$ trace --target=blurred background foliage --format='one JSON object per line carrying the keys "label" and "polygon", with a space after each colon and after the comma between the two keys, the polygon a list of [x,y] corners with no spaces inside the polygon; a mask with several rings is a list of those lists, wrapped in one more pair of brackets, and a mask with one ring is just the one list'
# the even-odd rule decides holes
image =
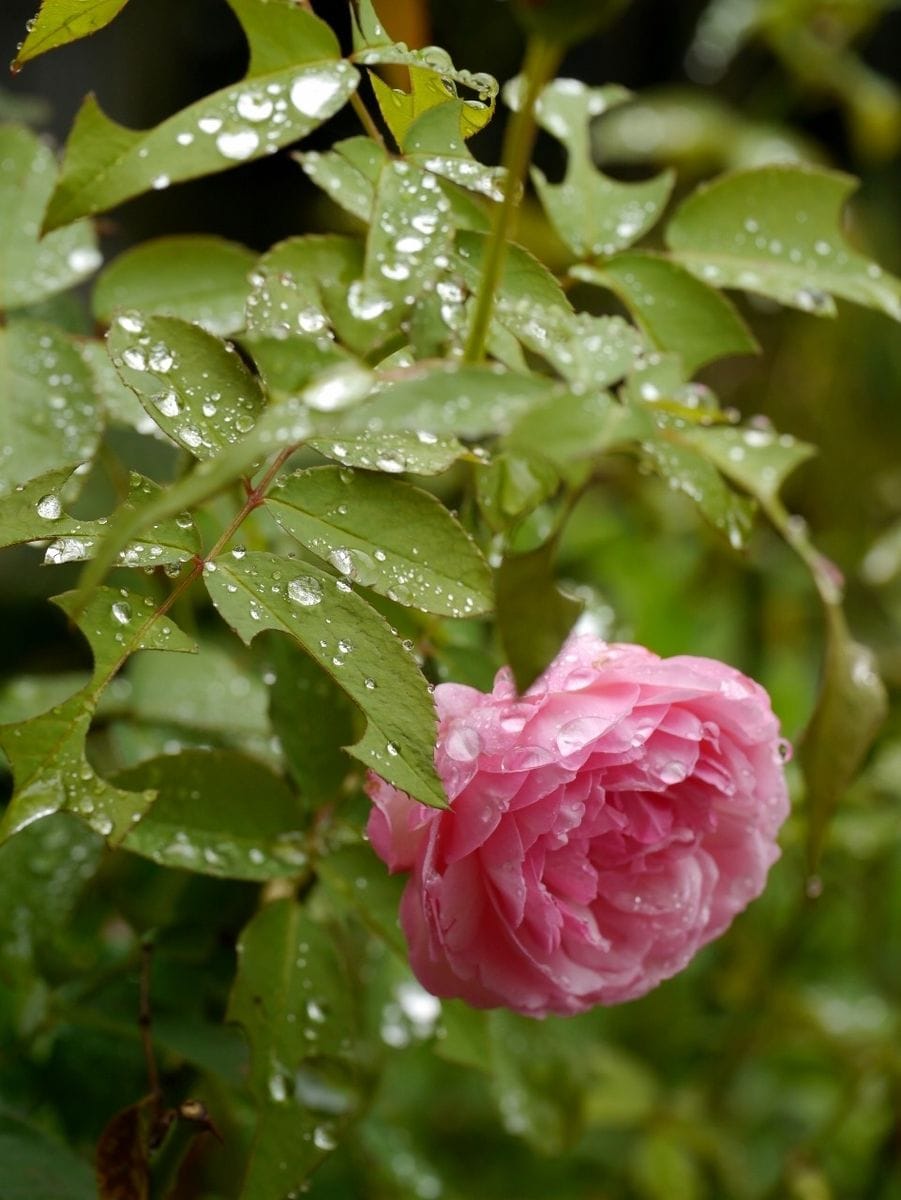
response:
{"label": "blurred background foliage", "polygon": [[[360,1086],[366,1116],[310,1184],[311,1197],[662,1200],[769,1198],[879,1200],[901,1197],[901,820],[901,720],[896,706],[870,761],[837,817],[819,877],[805,882],[800,822],[789,823],[768,893],[687,971],[640,1002],[566,1021],[532,1023],[495,1013],[486,1021],[451,1003],[440,1012],[411,987],[405,967],[374,941],[361,950],[367,1024],[380,1048]],[[98,838],[62,815],[34,827],[0,851],[0,1197],[57,1200],[91,1195],[90,1150],[110,1115],[146,1090],[137,1029],[137,935],[155,929],[154,1030],[170,1095],[203,1095],[226,1139],[199,1138],[178,1175],[175,1197],[231,1196],[247,1122],[229,1092],[245,1067],[241,1037],[221,1022],[234,969],[234,939],[256,905],[255,888],[163,870],[123,852],[101,855]],[[634,0],[613,28],[569,53],[563,71],[594,84],[616,81],[636,90],[636,101],[595,123],[595,156],[623,178],[638,178],[662,164],[678,166],[680,194],[716,170],[771,161],[815,161],[848,170],[863,180],[848,217],[851,238],[897,274],[901,268],[901,5],[888,0]],[[844,305],[837,323],[742,300],[764,355],[716,365],[705,374],[725,403],[817,445],[821,453],[792,477],[786,498],[846,577],[851,627],[874,648],[894,696],[901,684],[901,336],[886,317]],[[788,736],[796,738],[811,709],[820,663],[819,613],[810,582],[783,543],[762,527],[748,555],[731,552],[674,493],[610,459],[606,474],[580,503],[562,544],[561,569],[609,637],[643,642],[659,652],[709,654],[737,664],[769,687]],[[124,123],[144,127],[240,75],[245,53],[239,27],[222,0],[135,0],[100,36],[36,61],[0,91],[0,118],[25,120],[61,142],[86,91]],[[108,256],[150,235],[208,230],[261,250],[290,233],[346,225],[285,154],[133,201],[100,223]],[[109,774],[157,753],[167,742],[241,747],[265,758],[268,731],[262,683],[211,644],[202,677],[175,679],[167,661],[118,698],[140,714],[148,743],[117,718],[115,688],[94,741],[94,758]],[[84,652],[45,597],[67,585],[26,547],[0,557],[0,671],[29,679],[0,686],[0,717],[42,707],[59,674],[85,669]],[[508,5],[500,0],[383,0],[381,12],[396,39],[445,45],[456,62],[506,78],[517,72],[522,44]],[[350,861],[337,879],[365,891],[373,912],[390,914],[396,895],[376,865]],[[447,648],[448,672],[486,685],[493,672],[460,631]],[[553,266],[562,253],[533,203],[525,204],[518,236]],[[35,0],[6,0],[0,15],[0,41],[10,59]],[[54,320],[86,332],[86,308],[71,298],[52,302]],[[562,171],[559,145],[541,139],[536,159],[553,179]],[[500,119],[473,144],[484,162],[498,159]],[[311,144],[357,132],[347,109]],[[316,10],[344,31],[344,4],[320,2]],[[42,908],[17,903],[38,882]],[[177,690],[184,708],[164,703]]]}

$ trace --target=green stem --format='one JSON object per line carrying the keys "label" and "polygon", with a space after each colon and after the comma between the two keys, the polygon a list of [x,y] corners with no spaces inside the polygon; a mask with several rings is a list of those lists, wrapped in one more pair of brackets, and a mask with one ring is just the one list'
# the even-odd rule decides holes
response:
{"label": "green stem", "polygon": [[511,118],[506,131],[501,164],[507,172],[503,201],[495,210],[483,265],[483,271],[476,302],[476,309],[465,350],[465,362],[476,363],[483,359],[495,303],[496,292],[502,275],[512,222],[519,203],[537,132],[534,111],[537,99],[543,87],[553,76],[562,56],[562,46],[535,35],[528,42],[522,70],[523,87],[519,105]]}

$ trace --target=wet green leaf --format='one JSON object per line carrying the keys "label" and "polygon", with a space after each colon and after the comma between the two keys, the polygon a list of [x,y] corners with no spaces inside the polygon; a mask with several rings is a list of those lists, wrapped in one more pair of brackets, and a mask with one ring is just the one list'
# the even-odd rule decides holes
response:
{"label": "wet green leaf", "polygon": [[333,896],[391,948],[406,964],[408,949],[398,923],[399,904],[405,881],[401,876],[391,876],[369,846],[361,845],[345,846],[321,859],[317,864],[317,873]]}
{"label": "wet green leaf", "polygon": [[409,128],[403,140],[404,157],[425,170],[443,178],[458,186],[496,201],[503,200],[505,172],[502,168],[488,166],[475,159],[466,145],[464,133],[466,119],[471,110],[462,100],[447,100],[423,112]]}
{"label": "wet green leaf", "polygon": [[579,279],[609,289],[623,301],[654,347],[662,351],[678,354],[689,377],[702,366],[723,357],[758,352],[757,343],[739,315],[727,299],[678,264],[656,255],[630,253],[618,255],[601,267],[576,264],[571,273]]}
{"label": "wet green leaf", "polygon": [[816,869],[826,838],[830,822],[848,787],[853,780],[887,715],[887,693],[878,673],[872,651],[851,638],[840,607],[826,605],[827,636],[824,669],[817,705],[799,747],[799,756],[806,786],[808,823],[807,853],[809,870]]}
{"label": "wet green leaf", "polygon": [[[53,565],[88,559],[108,528],[108,518],[78,520],[65,511],[66,485],[72,474],[70,467],[37,477],[0,500],[0,547],[28,541],[50,539],[44,562]],[[185,562],[201,550],[200,539],[192,518],[186,514],[177,519],[170,519],[147,528],[145,540],[128,544],[119,554],[119,566],[142,567]],[[117,512],[131,513],[150,498],[161,493],[157,485],[132,472],[128,492]]]}
{"label": "wet green leaf", "polygon": [[123,383],[109,356],[105,340],[86,339],[77,343],[78,351],[90,370],[94,394],[108,422],[169,443],[169,439],[143,408],[134,392]]}
{"label": "wet green leaf", "polygon": [[283,780],[255,761],[233,751],[185,749],[176,756],[164,755],[117,775],[116,784],[131,792],[150,790],[157,795],[151,807],[122,842],[123,847],[163,865],[220,877],[261,881],[297,874],[306,863],[305,832],[301,827],[301,807]]}
{"label": "wet green leaf", "polygon": [[726,175],[696,190],[681,206],[666,229],[666,241],[676,260],[702,279],[717,286],[755,291],[788,305],[819,315],[835,315],[834,295],[879,310],[901,321],[901,283],[851,247],[841,231],[843,209],[856,184],[853,179],[837,172],[790,166],[770,166]]}
{"label": "wet green leaf", "polygon": [[266,643],[266,658],[274,678],[269,687],[269,714],[273,729],[280,742],[287,771],[297,783],[305,812],[312,812],[324,805],[336,803],[342,797],[342,786],[353,766],[344,749],[358,737],[356,727],[357,709],[328,672],[289,638],[279,635]]}
{"label": "wet green leaf", "polygon": [[94,33],[109,24],[124,8],[128,0],[42,0],[40,10],[35,19],[28,25],[28,34],[18,52],[13,66],[18,66],[44,53]]}
{"label": "wet green leaf", "polygon": [[476,616],[490,611],[492,603],[490,570],[474,542],[436,497],[406,483],[368,472],[352,472],[336,467],[321,467],[299,472],[278,481],[266,499],[266,506],[281,526],[307,548],[356,581],[405,606],[452,617]]}
{"label": "wet green leaf", "polygon": [[[0,330],[0,494],[49,471],[86,462],[94,456],[100,438],[101,416],[94,394],[92,377],[74,342],[56,327],[33,321],[17,321]],[[60,381],[67,376],[65,387]]]}
{"label": "wet green leaf", "polygon": [[498,305],[498,320],[529,350],[545,359],[561,377],[577,390],[604,388],[619,380],[627,373],[645,347],[641,337],[635,329],[619,316],[595,317],[587,314],[566,312],[558,308],[546,308],[522,302],[514,306]]}
{"label": "wet green leaf", "polygon": [[299,153],[296,157],[307,176],[337,204],[352,215],[367,223],[371,220],[377,182],[381,171],[387,161],[387,152],[369,137],[359,136],[335,142],[330,150]]}
{"label": "wet green leaf", "polygon": [[170,438],[199,459],[210,459],[251,431],[265,403],[260,386],[231,346],[194,324],[172,317],[146,316],[133,311],[117,315],[108,335],[109,353],[123,381],[135,392],[148,414]]}
{"label": "wet green leaf", "polygon": [[533,168],[533,178],[541,200],[557,233],[576,255],[583,258],[608,257],[639,239],[659,220],[673,187],[675,173],[667,171],[649,180],[635,183],[619,182],[601,173],[593,164],[590,139],[590,123],[593,118],[627,100],[630,94],[622,87],[590,88],[574,79],[558,79],[544,89],[536,106],[536,117],[542,126],[564,143],[568,154],[566,173],[562,182],[553,185],[538,168]]}
{"label": "wet green leaf", "polygon": [[204,581],[220,614],[248,644],[264,628],[287,633],[326,670],[359,707],[368,721],[364,739],[348,749],[350,754],[423,803],[441,807],[447,804],[433,765],[435,714],[427,686],[413,659],[379,614],[354,593],[347,579],[354,580],[358,571],[351,555],[340,561],[348,579],[335,577],[311,565],[265,553],[249,553],[241,559],[220,559]]}
{"label": "wet green leaf", "polygon": [[595,392],[585,395],[565,394],[536,406],[520,418],[504,440],[506,445],[517,451],[543,457],[562,467],[641,440],[653,433],[654,425],[651,417],[632,406],[619,404],[605,392]]}
{"label": "wet green leaf", "polygon": [[518,454],[500,453],[477,476],[477,493],[479,506],[487,523],[497,532],[506,532],[525,514],[531,512],[556,492],[560,482],[559,476],[544,456],[531,458]]}
{"label": "wet green leaf", "polygon": [[443,474],[457,459],[474,457],[470,451],[454,437],[439,437],[427,432],[411,433],[399,432],[377,432],[328,438],[310,438],[307,443],[310,448],[344,466],[428,476]]}
{"label": "wet green leaf", "polygon": [[715,465],[725,475],[754,496],[766,501],[776,497],[787,477],[815,453],[815,448],[786,434],[780,434],[768,427],[742,428],[718,426],[684,431],[683,438]]}
{"label": "wet green leaf", "polygon": [[110,325],[115,312],[122,309],[139,310],[144,314],[173,316],[197,323],[213,334],[224,336],[243,329],[245,303],[250,290],[248,275],[257,257],[251,251],[236,243],[212,236],[182,235],[147,241],[121,255],[108,265],[98,278],[93,294],[93,311],[97,320]]}
{"label": "wet green leaf", "polygon": [[357,1020],[354,1002],[354,980],[333,933],[312,921],[295,902],[283,899],[263,908],[245,929],[239,943],[239,966],[227,1016],[243,1026],[252,1050],[251,1086],[257,1106],[257,1126],[240,1195],[243,1200],[279,1200],[302,1187],[309,1174],[336,1147],[340,1134],[359,1103],[361,1084],[352,1054]]}
{"label": "wet green leaf", "polygon": [[[85,740],[101,693],[126,658],[139,650],[191,651],[193,645],[167,617],[157,618],[152,600],[125,589],[97,589],[77,623],[90,645],[95,661],[91,680],[82,690],[40,716],[17,724],[0,726],[0,744],[10,760],[16,789],[0,823],[0,842],[33,823],[63,809],[78,815],[92,828],[115,844],[122,839],[152,801],[152,792],[136,793],[120,790],[100,777],[85,757]],[[75,593],[67,593],[54,601],[65,613],[70,611]]]}
{"label": "wet green leaf", "polygon": [[146,191],[230,168],[303,138],[342,107],[359,83],[358,71],[340,57],[340,48],[330,28],[310,12],[285,0],[229,0],[242,24],[250,47],[250,62],[246,78],[193,104],[150,130],[138,131],[124,127],[105,115],[92,95],[85,99],[67,143],[61,177],[47,209],[46,224],[50,230],[88,214],[103,211]]}
{"label": "wet green leaf", "polygon": [[581,611],[581,603],[561,592],[556,585],[554,567],[557,545],[556,539],[551,539],[530,553],[505,556],[495,575],[497,626],[506,659],[513,671],[518,690],[522,692],[538,677],[556,655]]}
{"label": "wet green leaf", "polygon": [[39,237],[41,220],[56,179],[56,162],[52,151],[32,133],[23,127],[9,124],[0,126],[0,229],[6,231],[0,250],[0,308],[11,309],[43,300],[73,286],[94,272],[102,263],[93,229],[89,222],[81,221],[64,230]]}

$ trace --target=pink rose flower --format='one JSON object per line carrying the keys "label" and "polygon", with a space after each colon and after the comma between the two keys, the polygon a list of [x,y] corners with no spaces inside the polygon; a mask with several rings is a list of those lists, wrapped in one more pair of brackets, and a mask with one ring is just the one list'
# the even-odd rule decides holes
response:
{"label": "pink rose flower", "polygon": [[448,682],[434,690],[440,724],[435,759],[451,808],[444,812],[423,806],[370,772],[366,787],[374,805],[367,828],[372,845],[392,872],[410,871],[400,913],[414,972],[424,987],[437,996],[462,998],[477,1008],[503,1006],[534,1017],[578,1012],[637,998],[683,968],[701,947],[722,933],[764,886],[768,870],[780,854],[775,839],[789,809],[782,762],[787,752],[765,690],[736,670],[715,660],[685,656],[663,659],[635,645],[607,645],[593,636],[573,636],[541,677],[519,698],[507,667],[498,672],[491,694]]}

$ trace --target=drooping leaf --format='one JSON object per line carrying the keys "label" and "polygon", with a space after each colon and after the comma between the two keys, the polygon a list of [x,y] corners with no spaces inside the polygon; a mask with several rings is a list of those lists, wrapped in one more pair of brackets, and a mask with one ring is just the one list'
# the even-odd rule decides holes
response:
{"label": "drooping leaf", "polygon": [[485,165],[473,157],[466,144],[464,131],[467,114],[471,111],[465,102],[460,100],[445,100],[419,115],[407,131],[403,141],[404,157],[425,170],[441,177],[469,191],[473,191],[498,202],[503,199],[506,174],[502,168]]}
{"label": "drooping leaf", "polygon": [[622,300],[654,346],[661,351],[679,354],[688,377],[702,366],[723,357],[757,352],[757,343],[737,312],[727,299],[683,267],[660,256],[636,252],[618,255],[600,267],[578,264],[571,271],[576,278],[610,289]]}
{"label": "drooping leaf", "polygon": [[372,223],[367,240],[363,275],[357,299],[358,308],[380,307],[386,314],[390,313],[396,328],[421,294],[432,287],[447,263],[453,236],[449,202],[442,193],[434,176],[403,161],[391,160],[382,168],[376,189]]}
{"label": "drooping leaf", "polygon": [[390,385],[350,413],[344,427],[351,431],[376,421],[378,429],[390,432],[412,430],[428,435],[476,438],[508,430],[518,416],[554,393],[554,382],[536,376],[507,372],[500,368],[448,363],[410,371],[407,378]]}
{"label": "drooping leaf", "polygon": [[581,603],[561,592],[556,585],[554,570],[557,542],[552,538],[530,553],[505,556],[495,575],[497,626],[506,659],[512,669],[518,690],[523,692],[554,658],[581,611]]}
{"label": "drooping leaf", "polygon": [[52,150],[28,130],[12,124],[0,125],[0,161],[4,165],[0,175],[0,230],[4,231],[0,252],[0,309],[11,309],[43,300],[73,286],[94,272],[102,262],[93,229],[89,222],[81,221],[64,230],[39,237],[42,216],[54,185],[56,164]]}
{"label": "drooping leaf", "polygon": [[98,279],[93,292],[92,307],[96,319],[109,325],[117,309],[140,310],[143,314],[172,316],[195,322],[220,337],[243,329],[245,304],[251,287],[247,278],[256,256],[245,247],[218,237],[194,235],[181,235],[150,240],[125,252],[106,267]]}
{"label": "drooping leaf", "polygon": [[278,634],[266,646],[266,657],[274,678],[269,687],[269,714],[273,729],[281,744],[287,770],[298,785],[305,813],[311,813],[327,804],[334,804],[342,795],[342,786],[352,766],[344,748],[355,741],[356,708],[331,675],[291,639]]}
{"label": "drooping leaf", "polygon": [[[157,618],[152,600],[121,589],[97,589],[78,621],[95,657],[92,678],[84,688],[40,716],[17,724],[0,726],[0,744],[10,761],[16,789],[0,823],[0,842],[34,822],[62,810],[72,812],[113,843],[120,841],[152,801],[152,794],[122,791],[100,777],[85,757],[85,741],[100,694],[126,657],[139,650],[191,651],[193,645],[167,617]],[[65,613],[70,611],[75,593],[67,593],[54,601]]]}
{"label": "drooping leaf", "polygon": [[358,219],[368,223],[371,219],[377,181],[387,159],[387,152],[369,137],[357,136],[334,143],[330,150],[300,153],[295,156],[307,176],[336,203]]}
{"label": "drooping leaf", "polygon": [[152,791],[157,795],[150,809],[124,838],[123,847],[163,865],[220,877],[260,881],[296,874],[305,862],[301,807],[283,780],[257,762],[233,751],[187,749],[176,756],[164,755],[117,775],[115,783],[129,791]]}
{"label": "drooping leaf", "polygon": [[280,900],[263,908],[245,929],[239,943],[239,969],[228,1007],[228,1018],[243,1025],[252,1052],[251,1085],[257,1107],[257,1126],[240,1195],[243,1200],[279,1200],[303,1187],[308,1175],[336,1146],[340,1133],[359,1103],[361,1083],[352,1053],[357,1021],[352,973],[333,933],[311,920],[292,900]]}
{"label": "drooping leaf", "polygon": [[105,1126],[98,1141],[95,1158],[98,1200],[150,1200],[150,1152],[155,1120],[158,1115],[158,1103],[155,1098],[148,1097],[116,1113]]}
{"label": "drooping leaf", "polygon": [[210,459],[251,431],[265,403],[260,386],[233,348],[194,324],[172,317],[146,316],[132,311],[118,314],[108,334],[109,353],[123,381],[134,390],[149,416],[178,444],[199,459]]}
{"label": "drooping leaf", "polygon": [[370,472],[350,472],[337,467],[321,467],[299,472],[278,481],[266,499],[266,506],[281,526],[314,553],[360,583],[405,606],[452,617],[474,616],[490,611],[492,604],[490,570],[474,542],[436,497],[406,483]]}
{"label": "drooping leaf", "polygon": [[128,0],[42,0],[40,11],[29,25],[27,36],[19,49],[13,66],[17,67],[34,58],[53,49],[63,46],[96,32],[110,23],[124,8]]}
{"label": "drooping leaf", "polygon": [[347,467],[358,467],[390,473],[404,473],[422,476],[442,475],[456,460],[475,457],[463,444],[453,437],[439,437],[426,431],[415,433],[378,431],[364,434],[342,436],[333,438],[310,438],[307,443],[309,447]]}
{"label": "drooping leaf", "polygon": [[[381,616],[353,591],[349,583],[308,564],[264,553],[248,553],[243,559],[221,559],[204,580],[218,611],[246,643],[265,628],[287,633],[326,670],[359,707],[368,721],[364,739],[348,749],[350,754],[423,803],[442,808],[447,803],[433,766],[434,710],[425,681],[411,657]],[[348,579],[353,580],[357,571],[352,560],[346,563]]]}
{"label": "drooping leaf", "polygon": [[88,214],[103,211],[151,189],[227,169],[303,138],[342,107],[359,83],[358,71],[340,57],[340,46],[328,26],[307,10],[284,0],[229,0],[242,25],[250,47],[250,62],[246,78],[193,104],[148,131],[128,130],[105,115],[92,95],[85,99],[67,143],[61,176],[48,208],[45,223],[50,230]]}
{"label": "drooping leaf", "polygon": [[[71,467],[49,472],[23,485],[0,501],[0,547],[35,540],[52,539],[45,555],[45,563],[56,565],[90,558],[96,544],[106,531],[109,519],[79,520],[65,511],[64,488],[72,474]],[[200,551],[200,539],[190,513],[168,520],[147,529],[145,541],[130,543],[119,554],[119,565],[145,567],[177,562],[185,562]],[[161,490],[157,485],[132,472],[127,496],[121,503],[119,512],[131,512]]]}
{"label": "drooping leaf", "polygon": [[666,230],[666,241],[676,260],[704,280],[715,285],[760,293],[804,311],[826,316],[835,314],[834,295],[884,312],[901,321],[901,283],[851,247],[841,231],[842,211],[855,186],[852,178],[834,171],[775,165],[727,175],[697,189],[679,208]]}
{"label": "drooping leaf", "polygon": [[70,1149],[41,1129],[32,1126],[12,1115],[4,1113],[0,1117],[0,1160],[4,1167],[4,1200],[96,1200],[96,1186],[90,1167]]}
{"label": "drooping leaf", "polygon": [[56,327],[29,320],[13,322],[0,331],[0,494],[49,471],[78,465],[91,459],[96,452],[101,430],[101,415],[94,395],[92,378],[73,341]]}
{"label": "drooping leaf", "polygon": [[[565,145],[568,155],[566,173],[561,183],[551,184],[539,168],[533,168],[533,180],[549,217],[557,233],[576,255],[583,258],[608,257],[632,244],[656,224],[668,200],[674,181],[674,172],[667,171],[647,181],[632,183],[619,182],[601,173],[593,165],[589,130],[592,118],[626,101],[630,94],[621,87],[590,88],[576,80],[559,78],[544,89],[535,108],[538,122]],[[520,89],[512,89],[514,105]]]}

